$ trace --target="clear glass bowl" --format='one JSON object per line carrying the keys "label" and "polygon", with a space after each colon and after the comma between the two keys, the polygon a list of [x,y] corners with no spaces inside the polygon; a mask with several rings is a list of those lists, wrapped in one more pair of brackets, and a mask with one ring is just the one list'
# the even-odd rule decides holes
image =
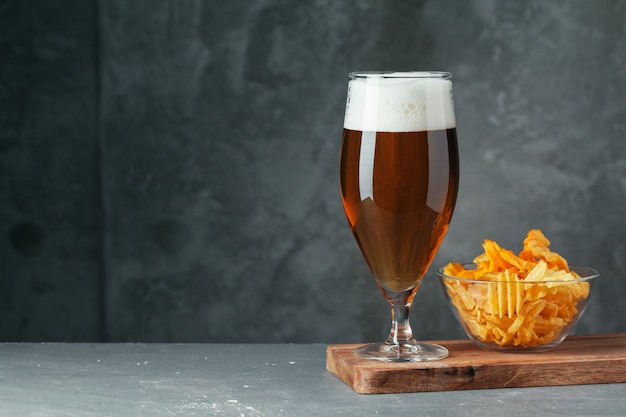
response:
{"label": "clear glass bowl", "polygon": [[[487,350],[509,352],[537,352],[550,350],[559,345],[573,329],[585,310],[595,282],[599,275],[597,271],[591,268],[578,266],[569,267],[581,277],[572,280],[533,281],[529,282],[513,279],[496,281],[460,278],[445,275],[442,268],[437,271],[447,300],[455,316],[471,340],[479,347]],[[463,264],[466,269],[476,268],[475,264]]]}

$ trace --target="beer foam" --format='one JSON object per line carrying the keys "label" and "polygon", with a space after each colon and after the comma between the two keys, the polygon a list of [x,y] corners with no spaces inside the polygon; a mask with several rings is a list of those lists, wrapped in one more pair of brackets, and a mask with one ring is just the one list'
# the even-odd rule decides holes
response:
{"label": "beer foam", "polygon": [[425,72],[421,77],[404,78],[412,73],[391,73],[383,76],[369,77],[355,77],[348,82],[348,95],[344,123],[344,128],[353,130],[387,132],[407,132],[450,129],[456,127],[455,117],[452,94],[452,82],[447,78],[427,77]]}

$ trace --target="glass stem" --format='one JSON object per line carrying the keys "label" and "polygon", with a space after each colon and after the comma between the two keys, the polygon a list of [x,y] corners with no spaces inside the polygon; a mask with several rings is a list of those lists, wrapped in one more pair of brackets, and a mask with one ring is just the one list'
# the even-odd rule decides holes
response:
{"label": "glass stem", "polygon": [[387,339],[387,344],[400,345],[409,343],[411,344],[415,343],[415,341],[409,320],[410,308],[416,291],[396,292],[387,291],[387,296],[391,307],[392,319],[392,327],[389,335]]}

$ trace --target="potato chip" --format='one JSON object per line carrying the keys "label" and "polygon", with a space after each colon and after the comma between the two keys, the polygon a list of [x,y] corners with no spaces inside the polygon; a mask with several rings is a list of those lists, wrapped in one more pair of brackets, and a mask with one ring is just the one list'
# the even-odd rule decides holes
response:
{"label": "potato chip", "polygon": [[466,269],[463,264],[449,263],[442,270],[447,276],[475,280],[479,282],[444,281],[451,301],[469,332],[482,342],[496,344],[500,346],[518,346],[529,347],[553,342],[578,313],[578,303],[588,297],[590,288],[588,282],[571,282],[579,276],[571,271],[566,260],[557,253],[550,250],[550,242],[539,228],[529,231],[523,242],[523,248],[517,255],[511,250],[502,248],[496,241],[485,239],[483,246],[484,252],[474,258],[475,269]]}

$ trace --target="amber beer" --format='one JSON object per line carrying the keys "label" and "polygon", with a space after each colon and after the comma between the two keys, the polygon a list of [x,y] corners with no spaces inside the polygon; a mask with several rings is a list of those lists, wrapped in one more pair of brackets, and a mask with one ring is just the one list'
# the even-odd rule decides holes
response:
{"label": "amber beer", "polygon": [[[459,177],[456,128],[426,132],[366,132],[344,129],[341,157],[340,179],[344,208],[353,233],[362,253],[378,283],[386,290],[405,291],[416,285],[427,270],[448,229],[455,203]],[[363,151],[364,147],[372,147],[371,152]]]}
{"label": "amber beer", "polygon": [[[340,167],[340,181],[342,202],[355,239],[377,282],[383,291],[399,292],[417,289],[447,231],[455,205],[459,178],[458,148],[451,94],[451,85],[441,84],[441,80],[426,80],[427,85],[405,85],[392,79],[387,90],[383,79],[375,85],[376,94],[369,92],[367,82],[358,80],[350,81],[342,143]],[[365,102],[373,97],[378,101],[374,104]]]}

